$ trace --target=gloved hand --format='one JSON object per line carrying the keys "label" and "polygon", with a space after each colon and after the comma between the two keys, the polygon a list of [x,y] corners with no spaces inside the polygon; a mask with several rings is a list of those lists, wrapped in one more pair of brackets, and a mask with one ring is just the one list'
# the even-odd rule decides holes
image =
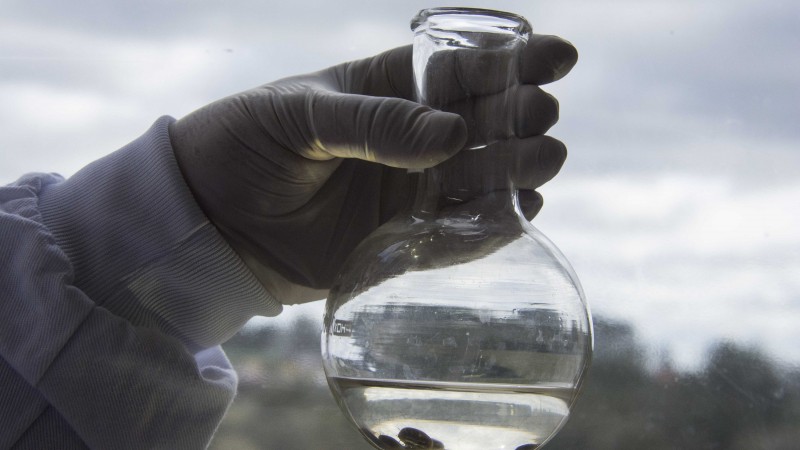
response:
{"label": "gloved hand", "polygon": [[[457,114],[432,110],[413,101],[412,47],[407,45],[360,61],[341,64],[319,72],[284,79],[219,100],[171,124],[170,136],[180,168],[199,205],[266,288],[284,304],[323,298],[342,262],[362,239],[397,212],[407,198],[407,169],[429,168],[451,157],[465,146],[469,133],[465,121]],[[520,59],[520,81],[515,112],[510,118],[515,135],[505,145],[517,165],[521,202],[529,219],[542,207],[541,197],[534,190],[558,173],[567,153],[563,143],[543,135],[558,119],[558,101],[537,87],[565,76],[577,61],[577,51],[570,43],[553,36],[532,35]]]}

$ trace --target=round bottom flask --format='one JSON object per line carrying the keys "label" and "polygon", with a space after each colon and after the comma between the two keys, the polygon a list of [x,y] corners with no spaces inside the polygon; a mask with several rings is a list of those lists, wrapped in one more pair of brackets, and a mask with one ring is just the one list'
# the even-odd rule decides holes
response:
{"label": "round bottom flask", "polygon": [[[410,208],[379,228],[356,249],[343,268],[328,298],[322,342],[324,367],[335,398],[348,417],[375,448],[386,449],[528,450],[540,447],[565,424],[589,364],[592,349],[591,318],[578,281],[567,260],[551,242],[522,216],[517,191],[508,176],[497,182],[497,167],[493,167],[495,143],[476,134],[472,138],[479,150],[465,150],[444,164],[417,174],[417,190]],[[415,21],[415,75],[421,102],[432,97],[431,89],[443,90],[435,75],[447,60],[470,66],[470,52],[479,52],[477,65],[483,67],[488,51],[494,61],[512,61],[517,48],[524,43],[530,28],[522,17],[484,10],[439,9],[423,11]],[[436,56],[438,52],[463,51],[467,53]],[[504,66],[502,73],[515,72],[513,67]]]}

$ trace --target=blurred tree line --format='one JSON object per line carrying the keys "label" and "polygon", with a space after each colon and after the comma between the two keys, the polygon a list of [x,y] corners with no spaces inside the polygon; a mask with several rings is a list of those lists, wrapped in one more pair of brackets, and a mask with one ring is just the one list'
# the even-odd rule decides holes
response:
{"label": "blurred tree line", "polygon": [[[728,342],[720,342],[710,350],[705,365],[699,370],[688,372],[675,370],[666,356],[654,368],[647,358],[647,350],[638,341],[631,327],[624,323],[595,318],[595,352],[591,372],[570,420],[558,435],[545,446],[548,450],[563,449],[613,450],[706,449],[754,449],[787,450],[800,448],[800,370],[781,366],[757,349]],[[278,449],[283,450],[367,450],[371,448],[350,425],[339,410],[326,384],[320,358],[320,322],[303,316],[288,326],[269,326],[247,327],[224,346],[240,376],[239,393],[210,448],[217,450]]]}

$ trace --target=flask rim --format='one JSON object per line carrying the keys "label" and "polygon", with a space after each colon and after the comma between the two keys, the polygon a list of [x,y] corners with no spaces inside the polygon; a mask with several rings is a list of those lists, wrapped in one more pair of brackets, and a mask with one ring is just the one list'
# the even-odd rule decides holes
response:
{"label": "flask rim", "polygon": [[525,39],[532,31],[532,27],[526,18],[520,15],[505,11],[482,8],[458,7],[434,7],[420,10],[412,19],[410,24],[412,31],[418,32],[421,27],[432,17],[442,15],[462,15],[481,16],[492,17],[507,20],[517,25],[512,30]]}

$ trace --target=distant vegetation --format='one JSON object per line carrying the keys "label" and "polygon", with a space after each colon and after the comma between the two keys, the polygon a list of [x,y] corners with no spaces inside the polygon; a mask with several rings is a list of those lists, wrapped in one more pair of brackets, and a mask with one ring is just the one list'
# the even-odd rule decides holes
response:
{"label": "distant vegetation", "polygon": [[[709,449],[755,449],[786,450],[800,448],[800,370],[782,367],[756,349],[722,341],[711,350],[703,367],[695,372],[681,372],[673,369],[666,356],[657,368],[647,367],[644,349],[638,342],[630,326],[623,323],[595,319],[595,356],[588,381],[568,423],[555,439],[546,445],[547,450],[563,449],[610,450]],[[278,449],[283,450],[371,450],[343,416],[326,386],[319,356],[320,322],[301,317],[289,329],[267,326],[246,329],[226,344],[225,349],[240,374],[240,392],[210,448],[217,450]]]}

